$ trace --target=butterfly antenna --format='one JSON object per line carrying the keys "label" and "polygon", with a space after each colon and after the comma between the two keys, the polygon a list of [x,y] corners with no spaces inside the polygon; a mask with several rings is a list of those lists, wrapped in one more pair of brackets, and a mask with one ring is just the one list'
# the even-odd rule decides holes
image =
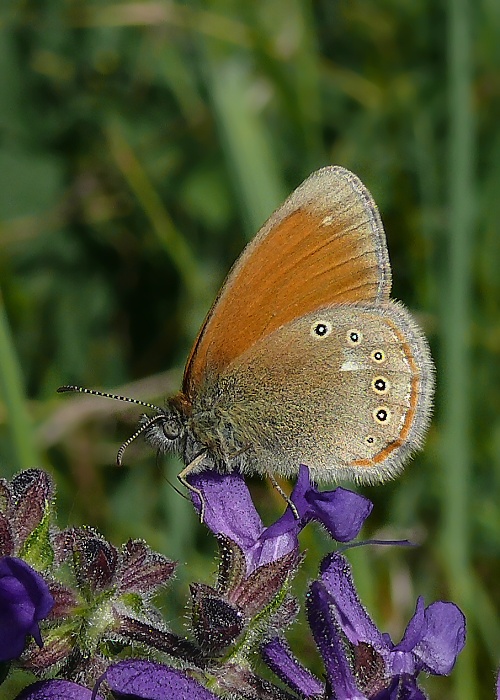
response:
{"label": "butterfly antenna", "polygon": [[72,385],[66,385],[58,388],[56,393],[68,393],[70,392],[86,394],[103,397],[134,404],[146,407],[159,412],[163,414],[165,410],[151,403],[131,398],[100,391]]}
{"label": "butterfly antenna", "polygon": [[122,466],[122,461],[123,455],[125,451],[130,444],[153,424],[159,420],[164,419],[166,415],[162,414],[161,415],[155,416],[150,419],[139,428],[123,443],[119,449],[117,454],[116,461],[118,466]]}
{"label": "butterfly antenna", "polygon": [[137,429],[120,447],[117,454],[116,461],[118,466],[122,466],[123,455],[128,446],[139,436],[157,421],[165,417],[164,409],[148,402],[123,396],[97,390],[89,389],[84,387],[71,385],[64,385],[57,389],[57,393],[67,393],[72,392],[92,395],[130,403],[148,408],[156,411],[160,414],[151,418]]}

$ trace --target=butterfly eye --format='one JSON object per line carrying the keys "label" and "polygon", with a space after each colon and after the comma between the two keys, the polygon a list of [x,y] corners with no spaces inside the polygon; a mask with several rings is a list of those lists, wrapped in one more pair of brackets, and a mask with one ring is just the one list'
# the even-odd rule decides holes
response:
{"label": "butterfly eye", "polygon": [[358,345],[360,344],[363,338],[363,336],[362,332],[356,329],[349,329],[346,335],[348,343],[353,346]]}
{"label": "butterfly eye", "polygon": [[377,393],[383,394],[387,392],[390,388],[390,383],[386,377],[380,376],[376,376],[372,382],[372,386],[373,390]]}
{"label": "butterfly eye", "polygon": [[181,427],[178,421],[174,418],[170,418],[162,421],[162,430],[165,437],[169,440],[175,440],[180,436],[181,432]]}
{"label": "butterfly eye", "polygon": [[371,353],[371,359],[376,362],[378,363],[382,363],[384,362],[386,358],[385,354],[383,350],[376,350]]}
{"label": "butterfly eye", "polygon": [[328,336],[332,330],[332,326],[330,322],[324,321],[316,321],[312,324],[310,332],[313,337],[318,337],[322,338]]}
{"label": "butterfly eye", "polygon": [[386,423],[390,421],[391,414],[388,408],[384,406],[380,406],[373,411],[374,420],[378,423],[382,424]]}

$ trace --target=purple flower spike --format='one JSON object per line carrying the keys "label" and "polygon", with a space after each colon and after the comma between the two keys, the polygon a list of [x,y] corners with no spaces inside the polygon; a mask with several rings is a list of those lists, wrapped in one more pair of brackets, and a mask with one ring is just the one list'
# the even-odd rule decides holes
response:
{"label": "purple flower spike", "polygon": [[326,688],[326,698],[334,697],[338,700],[369,700],[375,698],[379,700],[427,700],[426,696],[417,685],[416,678],[410,675],[391,675],[385,665],[383,657],[371,646],[363,642],[353,647],[352,658],[348,658],[341,628],[332,613],[332,601],[330,593],[321,581],[315,581],[311,586],[307,600],[307,610],[309,621],[316,643],[324,661],[327,679]]}
{"label": "purple flower spike", "polygon": [[361,604],[354,586],[348,561],[337,552],[323,560],[319,579],[311,584],[306,601],[307,616],[313,636],[324,663],[327,683],[324,687],[306,671],[294,657],[287,644],[279,638],[273,638],[261,647],[262,658],[279,678],[303,698],[323,697],[346,700],[427,700],[425,693],[417,685],[417,676],[422,671],[438,675],[449,674],[465,642],[465,618],[455,604],[439,601],[425,608],[422,598],[418,599],[415,613],[408,625],[400,644],[394,645],[389,636],[379,631]]}
{"label": "purple flower spike", "polygon": [[0,558],[0,661],[8,661],[19,657],[25,648],[27,634],[33,636],[38,645],[43,646],[38,622],[46,617],[54,605],[54,600],[45,581],[38,573],[22,560],[8,556]]}
{"label": "purple flower spike", "polygon": [[115,697],[120,698],[148,700],[166,700],[166,698],[188,698],[192,700],[218,700],[217,696],[202,686],[194,679],[182,671],[144,660],[126,660],[109,667],[104,676]]}
{"label": "purple flower spike", "polygon": [[382,635],[377,629],[362,606],[356,593],[347,561],[340,554],[334,554],[325,558],[320,577],[332,599],[332,606],[339,624],[346,636],[352,644],[357,645],[361,642],[372,646],[384,659],[389,675],[404,674],[415,675],[423,670],[436,675],[446,675],[451,672],[457,657],[465,645],[465,617],[454,603],[439,601],[425,608],[422,597],[418,599],[415,614],[409,622],[402,640],[399,644],[394,645],[387,635]]}
{"label": "purple flower spike", "polygon": [[64,680],[58,680],[41,681],[27,687],[17,696],[15,700],[102,700],[101,696],[97,695],[93,695],[91,690],[72,682]]}

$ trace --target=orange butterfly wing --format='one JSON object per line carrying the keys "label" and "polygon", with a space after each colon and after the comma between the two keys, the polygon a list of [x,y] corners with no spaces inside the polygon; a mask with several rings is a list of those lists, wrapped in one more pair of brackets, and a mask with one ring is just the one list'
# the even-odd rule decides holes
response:
{"label": "orange butterfly wing", "polygon": [[338,166],[330,166],[315,172],[294,191],[281,207],[277,209],[236,261],[205,320],[192,349],[184,372],[183,393],[191,400],[198,392],[205,376],[219,373],[259,339],[298,317],[320,308],[334,304],[382,301],[390,298],[391,272],[383,226],[376,206],[369,192],[354,174]]}

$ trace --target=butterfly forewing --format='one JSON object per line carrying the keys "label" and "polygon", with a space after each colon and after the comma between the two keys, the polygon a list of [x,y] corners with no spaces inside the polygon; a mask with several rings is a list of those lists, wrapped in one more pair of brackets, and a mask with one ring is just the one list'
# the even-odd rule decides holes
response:
{"label": "butterfly forewing", "polygon": [[261,339],[298,317],[328,305],[355,302],[381,302],[389,299],[391,276],[384,231],[376,206],[370,194],[357,177],[345,169],[335,166],[321,169],[304,182],[271,217],[235,264],[205,321],[191,352],[184,375],[183,391],[190,401],[197,395],[206,378],[220,375],[227,366]]}

